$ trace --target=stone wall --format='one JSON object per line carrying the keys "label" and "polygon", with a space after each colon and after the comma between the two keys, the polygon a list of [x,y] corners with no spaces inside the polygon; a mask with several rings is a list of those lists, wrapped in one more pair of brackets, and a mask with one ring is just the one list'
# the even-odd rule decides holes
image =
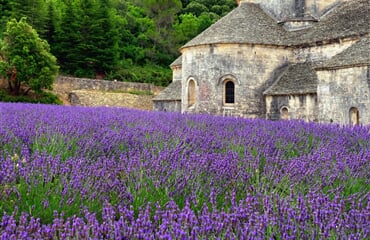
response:
{"label": "stone wall", "polygon": [[333,70],[323,70],[317,71],[319,82],[318,93],[318,97],[320,116],[320,122],[336,122],[344,124],[350,124],[350,110],[354,108],[358,110],[359,114],[359,123],[370,123],[370,66],[365,66],[363,67],[356,67]]}
{"label": "stone wall", "polygon": [[69,94],[69,98],[71,105],[78,106],[101,106],[133,108],[137,109],[146,110],[153,110],[152,95],[138,95],[126,93],[116,93],[99,91],[83,90],[74,90]]}
{"label": "stone wall", "polygon": [[123,82],[100,80],[96,79],[78,78],[59,76],[55,81],[53,88],[54,92],[60,94],[64,95],[68,95],[71,91],[76,90],[85,90],[108,91],[119,91],[126,92],[133,91],[150,92],[155,95],[164,89],[163,87],[156,86],[152,84],[140,83]]}
{"label": "stone wall", "polygon": [[318,114],[319,114],[318,110],[317,95],[315,94],[303,94],[301,95],[292,95],[270,96],[266,96],[266,101],[267,109],[266,118],[272,120],[276,120],[283,119],[282,114],[282,109],[285,108],[288,116],[287,119],[298,119],[306,121],[318,121]]}
{"label": "stone wall", "polygon": [[181,101],[177,100],[170,100],[166,101],[156,101],[153,103],[154,107],[154,110],[160,111],[177,112],[181,112]]}
{"label": "stone wall", "polygon": [[304,0],[306,1],[305,6],[305,10],[307,14],[309,14],[313,15],[317,17],[321,16],[340,3],[346,1],[344,0]]}
{"label": "stone wall", "polygon": [[112,106],[134,108],[146,110],[152,110],[153,108],[152,98],[165,88],[151,84],[139,83],[121,82],[101,80],[94,79],[78,78],[59,76],[56,80],[53,86],[53,92],[63,100],[65,104],[84,106]]}
{"label": "stone wall", "polygon": [[[276,77],[275,70],[287,64],[289,58],[292,58],[292,51],[285,48],[274,48],[266,46],[262,46],[245,44],[217,44],[209,46],[202,46],[183,49],[182,82],[182,112],[195,112],[248,117],[265,117],[266,109],[265,100],[262,93],[272,84]],[[235,83],[235,104],[230,105],[224,104],[224,83],[229,79]],[[190,78],[196,82],[196,102],[194,106],[189,107],[187,96],[188,96],[188,89],[187,85]]]}
{"label": "stone wall", "polygon": [[302,48],[298,48],[293,50],[294,57],[292,61],[297,63],[310,62],[318,62],[327,60],[338,54],[357,42],[357,39],[346,39],[336,43],[327,44],[319,46],[308,47]]}
{"label": "stone wall", "polygon": [[281,21],[284,17],[288,16],[292,17],[291,16],[295,15],[295,0],[241,0],[241,2],[248,2],[253,3],[260,4],[262,8],[263,8],[273,16]]}
{"label": "stone wall", "polygon": [[236,0],[239,2],[248,2],[255,3],[259,4],[272,15],[279,20],[283,20],[289,18],[300,17],[306,15],[312,15],[316,17],[320,17],[332,8],[345,0]]}
{"label": "stone wall", "polygon": [[172,67],[173,76],[172,80],[175,81],[181,81],[182,77],[182,67],[180,66],[174,66],[176,67]]}

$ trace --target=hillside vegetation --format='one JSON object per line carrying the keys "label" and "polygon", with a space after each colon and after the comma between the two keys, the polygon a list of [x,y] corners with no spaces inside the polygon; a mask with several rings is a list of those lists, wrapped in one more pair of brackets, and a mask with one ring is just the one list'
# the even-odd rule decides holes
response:
{"label": "hillside vegetation", "polygon": [[178,48],[237,6],[234,0],[82,0],[0,0],[0,37],[2,37],[7,22],[14,18],[18,20],[26,16],[27,21],[50,46],[52,54],[57,58],[61,73],[78,77],[100,77],[122,81],[145,82],[165,86],[171,81],[171,72],[168,66],[179,54]]}

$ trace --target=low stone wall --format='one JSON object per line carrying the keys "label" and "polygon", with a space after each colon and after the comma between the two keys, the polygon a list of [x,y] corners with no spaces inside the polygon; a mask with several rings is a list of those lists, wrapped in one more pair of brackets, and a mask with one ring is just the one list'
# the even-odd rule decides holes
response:
{"label": "low stone wall", "polygon": [[[55,81],[53,87],[53,92],[62,99],[65,104],[84,106],[112,106],[132,108],[147,110],[152,110],[153,108],[152,98],[165,88],[153,85],[154,84],[122,82],[101,80],[96,79],[78,78],[59,76]],[[140,94],[129,94],[136,92]]]}
{"label": "low stone wall", "polygon": [[140,83],[122,82],[112,81],[93,79],[81,78],[77,78],[62,76],[58,76],[55,81],[53,87],[53,91],[60,94],[64,95],[68,95],[71,91],[76,90],[85,90],[108,91],[117,91],[126,92],[135,91],[150,92],[155,95],[156,95],[164,89],[163,87],[156,86],[152,84]]}
{"label": "low stone wall", "polygon": [[119,107],[132,108],[144,110],[153,110],[152,95],[138,95],[126,93],[116,93],[100,91],[82,90],[73,90],[69,95],[69,100],[71,105],[78,106],[100,106]]}

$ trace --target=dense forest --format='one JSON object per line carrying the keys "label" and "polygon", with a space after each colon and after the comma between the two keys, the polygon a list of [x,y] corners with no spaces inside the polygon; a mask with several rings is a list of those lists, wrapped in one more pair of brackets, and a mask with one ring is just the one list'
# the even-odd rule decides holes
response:
{"label": "dense forest", "polygon": [[145,82],[165,86],[171,81],[171,72],[168,66],[179,54],[178,48],[230,11],[236,6],[235,0],[0,0],[0,39],[8,21],[14,18],[18,20],[23,17],[27,17],[27,22],[36,30],[40,37],[48,42],[52,53],[57,59],[62,74],[80,77],[102,77],[106,79],[115,79],[120,81]]}

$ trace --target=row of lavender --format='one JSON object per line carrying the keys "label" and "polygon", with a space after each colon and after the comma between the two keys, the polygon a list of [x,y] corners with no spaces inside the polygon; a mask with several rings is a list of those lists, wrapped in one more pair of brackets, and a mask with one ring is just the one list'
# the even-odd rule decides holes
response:
{"label": "row of lavender", "polygon": [[335,125],[321,125],[293,121],[279,122],[218,117],[206,115],[187,115],[108,108],[88,108],[17,104],[0,104],[0,238],[5,239],[35,238],[52,239],[80,238],[113,239],[276,239],[364,239],[370,236],[370,189],[369,185],[370,159],[370,126],[346,127]]}

